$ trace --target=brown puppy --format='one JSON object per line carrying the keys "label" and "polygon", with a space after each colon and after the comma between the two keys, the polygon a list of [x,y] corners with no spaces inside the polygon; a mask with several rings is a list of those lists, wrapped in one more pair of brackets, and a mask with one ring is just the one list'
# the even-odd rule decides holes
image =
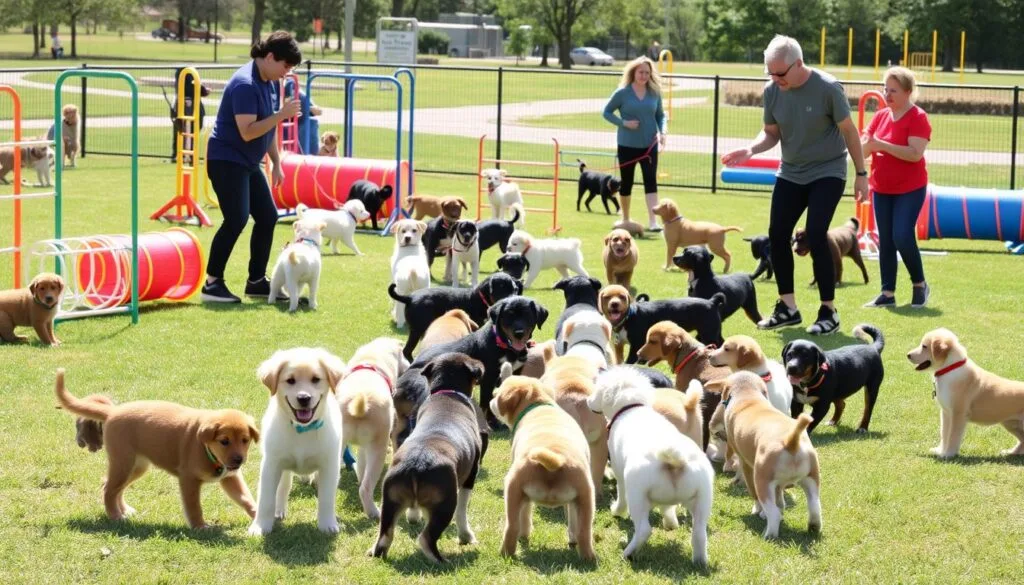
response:
{"label": "brown puppy", "polygon": [[[20,165],[22,169],[31,168],[36,169],[38,182],[37,186],[46,186],[50,185],[49,176],[49,148],[45,146],[33,146],[31,147],[21,147]],[[0,147],[0,183],[8,185],[7,175],[13,171],[15,166],[14,159],[15,152],[14,147]],[[43,140],[43,136],[38,138],[26,138],[26,140]],[[28,182],[23,176],[23,184]]]}
{"label": "brown puppy", "polygon": [[108,458],[108,471],[104,486],[104,502],[108,516],[114,520],[120,520],[133,514],[135,510],[126,504],[123,494],[126,488],[145,473],[152,463],[178,478],[186,520],[193,529],[205,528],[200,499],[200,491],[203,483],[218,481],[227,495],[253,518],[256,512],[256,505],[239,471],[248,454],[250,443],[260,440],[253,418],[238,410],[199,410],[164,401],[137,401],[115,406],[94,401],[78,400],[67,391],[64,384],[64,370],[58,368],[55,389],[57,398],[64,409],[74,414],[104,423],[103,432]]}
{"label": "brown puppy", "polygon": [[73,104],[67,104],[62,109],[62,133],[63,155],[68,162],[67,166],[72,168],[76,167],[76,159],[79,149],[79,111],[77,106]]}
{"label": "brown puppy", "polygon": [[327,131],[321,136],[320,143],[320,148],[318,154],[320,156],[338,157],[338,146],[340,138],[337,132],[331,131]]}
{"label": "brown puppy", "polygon": [[638,248],[631,235],[627,230],[619,228],[611,231],[604,239],[603,261],[606,269],[607,284],[619,284],[629,289],[634,270],[638,262]]}
{"label": "brown puppy", "polygon": [[724,433],[730,448],[741,460],[742,471],[748,491],[756,500],[752,514],[759,514],[767,520],[764,538],[777,538],[783,509],[785,505],[783,490],[790,485],[799,485],[805,492],[809,514],[808,529],[815,532],[821,530],[820,485],[818,457],[806,431],[813,418],[804,412],[795,420],[777,410],[767,400],[767,389],[760,377],[750,372],[743,371],[731,375],[724,383],[722,399],[713,416],[712,425],[717,437]]}
{"label": "brown puppy", "polygon": [[683,217],[675,203],[670,199],[662,199],[652,210],[661,218],[663,224],[667,253],[664,270],[669,270],[673,265],[673,258],[678,248],[685,248],[692,245],[706,245],[716,255],[724,259],[725,264],[723,272],[728,273],[731,265],[731,255],[725,246],[726,233],[734,231],[741,232],[742,228],[734,226],[725,227],[711,222],[701,221],[691,221]]}
{"label": "brown puppy", "polygon": [[469,209],[467,204],[463,198],[452,196],[445,196],[440,198],[441,215],[450,222],[454,222],[459,220],[463,209]]}
{"label": "brown puppy", "polygon": [[[76,441],[79,447],[86,448],[91,452],[97,452],[103,448],[103,424],[104,423],[81,416],[76,419]],[[99,394],[94,394],[82,398],[82,402],[94,402],[101,405],[113,406],[114,402],[109,397]]]}
{"label": "brown puppy", "polygon": [[559,356],[548,362],[541,383],[552,389],[556,403],[573,418],[581,429],[589,445],[590,453],[591,476],[594,483],[594,493],[599,495],[606,465],[608,461],[608,444],[607,421],[602,413],[593,412],[586,402],[594,392],[594,382],[598,374],[598,366],[591,360],[574,356]]}
{"label": "brown puppy", "polygon": [[930,451],[944,459],[956,457],[959,453],[968,422],[984,425],[1000,424],[1019,441],[1014,448],[1001,451],[1002,455],[1024,455],[1024,383],[1003,378],[984,370],[967,357],[966,350],[951,331],[941,328],[925,333],[920,345],[908,352],[907,358],[920,371],[933,371],[934,388],[933,394],[940,407],[940,444]]}
{"label": "brown puppy", "polygon": [[410,204],[409,213],[414,215],[415,220],[421,220],[425,217],[437,217],[442,215],[442,198],[423,195],[411,195],[405,200]]}
{"label": "brown puppy", "polygon": [[557,356],[555,347],[556,341],[553,339],[545,342],[539,343],[532,347],[528,348],[526,361],[519,373],[519,375],[540,379],[546,371],[546,364]]}
{"label": "brown puppy", "polygon": [[427,329],[419,346],[420,353],[430,347],[458,340],[480,328],[463,309],[452,309],[433,321]]}
{"label": "brown puppy", "polygon": [[514,556],[519,537],[529,538],[532,528],[532,509],[534,504],[547,507],[566,507],[569,547],[577,546],[580,557],[591,562],[595,559],[592,530],[595,508],[595,495],[591,473],[589,445],[579,426],[567,413],[556,405],[552,390],[534,379],[521,376],[512,376],[504,381],[489,406],[492,412],[512,429],[512,464],[505,478],[504,491],[506,510],[506,524],[501,552],[505,556]]}
{"label": "brown puppy", "polygon": [[58,274],[44,273],[34,277],[27,288],[5,291],[0,292],[0,339],[6,342],[25,342],[28,338],[15,334],[15,326],[32,326],[42,343],[56,347],[62,343],[54,334],[53,321],[59,310],[59,306],[64,287],[64,281]]}
{"label": "brown puppy", "polygon": [[[837,285],[842,281],[843,267],[842,260],[844,256],[850,257],[860,269],[865,283],[869,283],[869,277],[862,256],[858,241],[857,234],[859,227],[859,221],[852,217],[842,226],[830,229],[826,235],[830,252],[832,257]],[[799,228],[794,234],[792,247],[794,252],[800,256],[807,256],[810,251],[807,240],[805,228]],[[816,279],[812,279],[809,285],[816,285]]]}
{"label": "brown puppy", "polygon": [[690,438],[698,445],[702,445],[703,417],[698,407],[703,393],[702,388],[697,384],[691,384],[685,392],[681,392],[673,388],[656,388],[652,407],[672,424],[682,434]]}

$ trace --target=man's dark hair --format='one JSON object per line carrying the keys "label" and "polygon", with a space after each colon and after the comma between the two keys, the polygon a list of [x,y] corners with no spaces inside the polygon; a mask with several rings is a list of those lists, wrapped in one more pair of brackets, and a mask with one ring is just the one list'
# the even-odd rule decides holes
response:
{"label": "man's dark hair", "polygon": [[258,41],[252,45],[250,56],[253,58],[264,58],[269,54],[273,54],[276,60],[283,61],[292,66],[296,66],[300,64],[302,60],[302,56],[301,51],[293,36],[288,31],[274,31],[267,39]]}

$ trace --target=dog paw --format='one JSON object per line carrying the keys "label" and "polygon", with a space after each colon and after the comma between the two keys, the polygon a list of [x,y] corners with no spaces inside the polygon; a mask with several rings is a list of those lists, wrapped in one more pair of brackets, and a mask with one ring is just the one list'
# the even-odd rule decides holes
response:
{"label": "dog paw", "polygon": [[324,521],[318,522],[318,529],[322,532],[326,534],[338,534],[340,531],[340,526],[336,519],[328,521]]}
{"label": "dog paw", "polygon": [[378,508],[375,505],[372,509],[366,510],[367,517],[374,522],[379,521],[380,517],[380,513]]}
{"label": "dog paw", "polygon": [[830,420],[826,422],[825,425],[830,427],[834,427],[837,425],[837,421],[833,420]]}
{"label": "dog paw", "polygon": [[943,453],[943,449],[941,446],[937,446],[930,449],[929,450],[930,453],[934,455],[939,456]]}
{"label": "dog paw", "polygon": [[610,511],[613,516],[625,518],[628,514],[627,506],[624,504],[620,504],[619,500],[616,500],[611,504]]}
{"label": "dog paw", "polygon": [[270,526],[264,526],[259,523],[254,521],[255,522],[251,523],[247,531],[248,536],[253,537],[263,536],[270,533],[272,529],[272,525]]}
{"label": "dog paw", "polygon": [[1024,455],[1024,450],[1019,446],[1012,449],[1005,449],[1000,451],[1001,456],[1013,456]]}
{"label": "dog paw", "polygon": [[937,454],[939,459],[944,460],[949,460],[954,458],[959,454],[955,452],[941,452]]}
{"label": "dog paw", "polygon": [[125,505],[122,511],[121,519],[126,519],[136,514],[136,509],[128,505]]}
{"label": "dog paw", "polygon": [[868,433],[868,429],[866,428],[861,427],[856,430],[856,434],[866,434]]}
{"label": "dog paw", "polygon": [[472,545],[479,544],[474,534],[471,530],[463,534],[459,534],[459,541],[460,545]]}

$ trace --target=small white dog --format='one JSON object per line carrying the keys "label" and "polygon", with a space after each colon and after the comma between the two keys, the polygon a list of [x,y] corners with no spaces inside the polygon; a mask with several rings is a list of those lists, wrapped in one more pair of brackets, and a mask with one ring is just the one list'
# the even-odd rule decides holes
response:
{"label": "small white dog", "polygon": [[539,239],[535,238],[525,231],[516,229],[511,235],[506,248],[507,253],[518,253],[524,256],[528,263],[528,275],[523,286],[528,289],[543,269],[555,268],[564,279],[569,276],[569,268],[581,276],[589,276],[588,272],[583,268],[583,257],[581,249],[581,242],[578,238],[555,239]]}
{"label": "small white dog", "polygon": [[[422,242],[422,238],[427,228],[427,224],[419,220],[403,219],[394,223],[391,230],[395,237],[394,250],[391,259],[391,275],[398,294],[407,296],[418,290],[430,287],[430,272],[425,248]],[[399,328],[405,327],[405,304],[394,300],[392,316]]]}
{"label": "small white dog", "polygon": [[493,213],[492,218],[506,220],[513,205],[518,204],[520,213],[517,226],[521,228],[525,226],[525,207],[518,183],[506,181],[507,171],[497,169],[486,169],[481,172],[481,176],[486,180],[489,198]]}
{"label": "small white dog", "polygon": [[258,367],[257,376],[270,391],[270,400],[261,424],[263,440],[256,515],[248,530],[250,536],[266,535],[272,531],[275,520],[285,518],[293,473],[301,475],[317,474],[318,510],[318,529],[329,534],[338,533],[340,529],[335,512],[337,488],[340,472],[342,418],[334,391],[344,375],[345,365],[340,358],[321,348],[294,348],[276,352]]}
{"label": "small white dog", "polygon": [[607,367],[611,360],[609,345],[612,332],[612,328],[608,320],[596,311],[581,311],[568,318],[562,326],[563,355],[570,356],[578,356],[589,360],[595,363],[600,367]]}
{"label": "small white dog", "polygon": [[311,209],[300,203],[296,208],[296,213],[299,220],[307,219],[311,221],[324,223],[325,227],[322,232],[325,245],[329,243],[334,254],[339,254],[338,244],[339,240],[357,255],[363,255],[356,245],[354,239],[354,234],[358,223],[369,219],[370,215],[366,210],[363,202],[355,199],[345,202],[339,210]]}
{"label": "small white dog", "polygon": [[309,286],[309,309],[317,309],[317,293],[321,270],[321,255],[320,250],[324,223],[300,219],[293,224],[295,239],[287,244],[278,257],[272,276],[268,298],[268,304],[274,304],[280,290],[284,287],[289,297],[289,312],[294,312],[298,309],[300,291],[304,284]]}
{"label": "small white dog", "polygon": [[714,470],[698,445],[690,438],[682,434],[665,418],[651,407],[655,393],[650,381],[641,373],[631,368],[619,366],[611,368],[598,376],[594,393],[587,402],[592,411],[603,413],[608,420],[610,462],[616,478],[617,496],[611,507],[612,514],[622,517],[628,513],[634,525],[634,535],[622,554],[628,560],[648,539],[652,531],[649,516],[652,507],[661,507],[665,529],[678,528],[676,506],[681,503],[689,512],[692,519],[692,560],[696,565],[708,566],[707,529],[712,506]]}
{"label": "small white dog", "polygon": [[479,265],[480,261],[479,232],[475,222],[468,220],[459,220],[452,225],[449,232],[451,236],[451,252],[447,256],[446,273],[452,286],[456,288],[460,286],[461,277],[463,270],[467,273],[472,287],[476,287],[479,280]]}
{"label": "small white dog", "polygon": [[359,483],[359,495],[364,511],[371,520],[378,520],[381,514],[373,499],[373,494],[382,473],[396,415],[392,398],[397,380],[410,366],[403,353],[404,342],[392,338],[380,337],[357,349],[349,363],[348,374],[338,387],[337,391],[342,420],[343,444],[359,447],[356,462],[356,472]]}

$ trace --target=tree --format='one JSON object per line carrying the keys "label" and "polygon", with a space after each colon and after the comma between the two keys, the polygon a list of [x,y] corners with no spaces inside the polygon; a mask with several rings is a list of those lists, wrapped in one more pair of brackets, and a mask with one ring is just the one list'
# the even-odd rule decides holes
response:
{"label": "tree", "polygon": [[507,52],[515,55],[517,66],[521,57],[523,57],[530,44],[530,34],[528,29],[510,22],[509,25],[513,27],[508,38]]}
{"label": "tree", "polygon": [[558,47],[560,64],[563,69],[570,69],[572,64],[570,54],[573,44],[573,31],[582,16],[593,17],[599,0],[500,0],[499,7],[500,13],[508,17],[534,15],[538,24],[548,31]]}
{"label": "tree", "polygon": [[253,17],[251,33],[251,43],[255,44],[260,39],[266,11],[266,0],[253,0]]}

